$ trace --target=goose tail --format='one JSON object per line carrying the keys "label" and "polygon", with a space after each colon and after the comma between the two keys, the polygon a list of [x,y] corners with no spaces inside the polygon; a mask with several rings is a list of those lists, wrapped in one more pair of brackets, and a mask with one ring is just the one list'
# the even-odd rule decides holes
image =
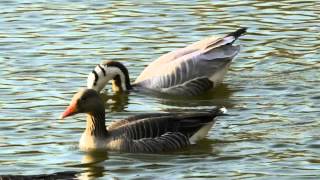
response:
{"label": "goose tail", "polygon": [[247,29],[248,28],[245,27],[241,28],[233,32],[228,34],[228,35],[225,36],[227,37],[232,36],[236,39],[243,35],[245,32],[246,34]]}
{"label": "goose tail", "polygon": [[[245,33],[246,33],[247,28],[245,27],[241,28],[239,28],[239,29],[233,32],[228,34],[219,40],[222,40],[220,41],[214,41],[210,43],[207,44],[204,49],[206,53],[209,52],[214,49],[218,47],[220,47],[226,45],[231,45],[241,36]],[[237,54],[239,50],[236,50],[236,52]]]}

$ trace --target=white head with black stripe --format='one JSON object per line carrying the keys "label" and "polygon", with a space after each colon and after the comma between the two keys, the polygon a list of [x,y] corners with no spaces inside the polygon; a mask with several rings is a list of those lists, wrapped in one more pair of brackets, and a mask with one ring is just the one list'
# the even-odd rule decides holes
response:
{"label": "white head with black stripe", "polygon": [[113,82],[112,83],[112,88],[114,92],[126,91],[131,89],[131,87],[128,70],[127,69],[122,63],[114,61],[103,61],[102,63],[97,65],[93,71],[89,74],[87,81],[87,88],[93,89],[99,92],[104,88],[109,81]]}

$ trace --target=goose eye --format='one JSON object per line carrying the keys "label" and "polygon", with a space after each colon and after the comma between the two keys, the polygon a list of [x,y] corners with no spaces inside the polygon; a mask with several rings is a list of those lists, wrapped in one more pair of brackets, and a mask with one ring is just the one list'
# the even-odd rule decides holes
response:
{"label": "goose eye", "polygon": [[87,97],[83,97],[82,96],[81,101],[86,101],[87,99]]}

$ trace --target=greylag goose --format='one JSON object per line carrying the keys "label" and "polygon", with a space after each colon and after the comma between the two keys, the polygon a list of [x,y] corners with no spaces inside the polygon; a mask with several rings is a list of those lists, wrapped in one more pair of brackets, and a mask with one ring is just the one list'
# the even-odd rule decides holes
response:
{"label": "greylag goose", "polygon": [[89,75],[87,81],[87,87],[94,89],[99,92],[105,87],[108,82],[112,80],[112,88],[115,92],[131,90],[132,89],[136,90],[153,91],[171,95],[178,95],[189,96],[198,95],[216,86],[221,83],[227,70],[230,65],[233,58],[239,53],[240,47],[239,45],[232,45],[240,36],[246,32],[246,28],[241,28],[234,32],[222,37],[210,37],[194,43],[188,46],[168,53],[163,55],[146,67],[133,84],[130,83],[129,74],[127,69],[122,63],[113,61],[104,61],[100,64],[96,66],[94,70]]}
{"label": "greylag goose", "polygon": [[105,110],[104,103],[98,93],[98,92],[92,89],[83,89],[75,94],[70,104],[61,117],[62,119],[78,113],[87,113],[86,128],[80,139],[79,147],[83,151],[90,151],[99,149],[103,149],[124,152],[134,152],[153,153],[176,150],[183,148],[195,143],[199,140],[205,137],[215,121],[215,117],[225,114],[226,108],[216,108],[209,112],[169,113],[160,113],[142,114],[129,117],[125,119],[113,122],[107,128],[105,125]]}

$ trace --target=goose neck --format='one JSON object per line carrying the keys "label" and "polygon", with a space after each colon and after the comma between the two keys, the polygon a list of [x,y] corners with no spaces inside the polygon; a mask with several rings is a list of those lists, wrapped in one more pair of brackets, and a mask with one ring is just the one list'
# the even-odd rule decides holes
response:
{"label": "goose neck", "polygon": [[112,81],[112,89],[114,92],[127,91],[132,89],[132,84],[131,86],[129,75],[128,73],[124,73],[123,71],[120,71],[119,74],[115,75],[115,76]]}
{"label": "goose neck", "polygon": [[87,115],[87,123],[85,132],[90,135],[92,136],[99,137],[106,137],[108,133],[107,132],[105,124],[105,114],[104,109],[103,111],[99,111],[91,113]]}

